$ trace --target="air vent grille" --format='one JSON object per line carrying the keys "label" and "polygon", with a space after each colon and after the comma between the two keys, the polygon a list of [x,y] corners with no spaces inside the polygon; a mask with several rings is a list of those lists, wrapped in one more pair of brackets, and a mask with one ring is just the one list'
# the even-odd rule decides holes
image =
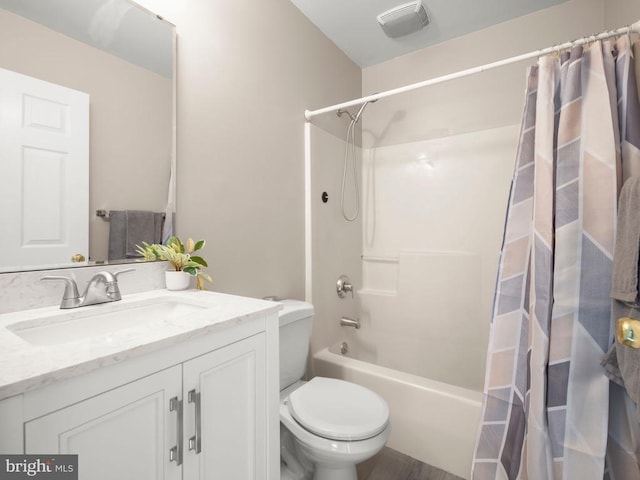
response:
{"label": "air vent grille", "polygon": [[413,33],[423,28],[429,24],[429,19],[428,14],[421,1],[415,1],[400,5],[384,12],[377,16],[378,22],[387,36],[391,38],[395,38]]}

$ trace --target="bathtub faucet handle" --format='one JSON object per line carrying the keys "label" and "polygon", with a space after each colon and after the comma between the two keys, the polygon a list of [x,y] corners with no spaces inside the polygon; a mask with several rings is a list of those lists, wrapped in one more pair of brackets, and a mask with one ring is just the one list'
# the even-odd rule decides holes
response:
{"label": "bathtub faucet handle", "polygon": [[340,298],[345,298],[348,292],[350,292],[353,299],[353,287],[348,277],[342,274],[338,279],[336,284],[336,288],[337,294]]}

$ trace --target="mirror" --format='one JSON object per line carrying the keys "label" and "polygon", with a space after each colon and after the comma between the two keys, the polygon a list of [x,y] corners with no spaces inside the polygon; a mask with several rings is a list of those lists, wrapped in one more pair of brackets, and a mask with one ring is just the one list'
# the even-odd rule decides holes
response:
{"label": "mirror", "polygon": [[[109,221],[103,216],[98,216],[97,211],[130,210],[164,212],[167,203],[171,166],[175,164],[175,114],[174,109],[175,87],[175,29],[173,25],[138,5],[127,0],[0,0],[0,68],[82,92],[89,95],[89,184],[88,205],[71,205],[88,213],[88,252],[78,252],[88,260],[80,264],[101,263],[108,259]],[[0,272],[78,266],[79,264],[24,265],[17,261],[2,261]],[[19,231],[18,220],[2,227]],[[40,204],[46,204],[48,198],[43,187],[43,198],[39,199]],[[22,199],[11,199],[19,209]]]}

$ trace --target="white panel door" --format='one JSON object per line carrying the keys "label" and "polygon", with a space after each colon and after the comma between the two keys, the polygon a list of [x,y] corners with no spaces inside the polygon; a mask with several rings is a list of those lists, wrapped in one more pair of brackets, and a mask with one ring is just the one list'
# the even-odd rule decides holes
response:
{"label": "white panel door", "polygon": [[88,258],[89,124],[89,95],[84,93],[0,68],[0,169],[3,181],[0,190],[0,223],[3,234],[0,252],[0,271],[10,267],[70,264],[72,255],[79,253]]}
{"label": "white panel door", "polygon": [[[184,363],[183,371],[185,426],[184,480],[267,480],[266,444],[266,426],[267,418],[266,405],[265,334],[259,334]],[[191,389],[195,395],[188,396]]]}
{"label": "white panel door", "polygon": [[182,468],[170,460],[169,452],[179,441],[177,411],[170,408],[170,399],[181,395],[181,366],[178,365],[36,419],[25,424],[25,454],[78,454],[79,480],[181,480]]}

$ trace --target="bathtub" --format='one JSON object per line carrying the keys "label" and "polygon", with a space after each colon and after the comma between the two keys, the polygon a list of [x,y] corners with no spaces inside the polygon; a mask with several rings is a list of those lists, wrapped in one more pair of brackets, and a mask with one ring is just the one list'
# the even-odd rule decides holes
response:
{"label": "bathtub", "polygon": [[404,454],[464,478],[470,478],[472,459],[481,413],[482,393],[364,362],[340,353],[341,344],[317,352],[313,357],[313,370],[315,375],[348,380],[371,389],[383,397],[388,403],[390,410],[391,433],[387,446]]}

